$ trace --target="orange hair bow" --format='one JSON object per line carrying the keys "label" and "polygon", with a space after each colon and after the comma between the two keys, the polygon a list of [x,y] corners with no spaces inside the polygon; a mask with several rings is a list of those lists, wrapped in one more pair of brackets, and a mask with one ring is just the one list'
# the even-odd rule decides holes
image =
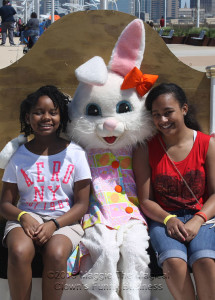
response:
{"label": "orange hair bow", "polygon": [[122,90],[133,88],[136,88],[138,94],[142,97],[150,90],[158,78],[158,75],[144,74],[136,67],[134,67],[124,78],[124,80],[121,87],[121,91]]}

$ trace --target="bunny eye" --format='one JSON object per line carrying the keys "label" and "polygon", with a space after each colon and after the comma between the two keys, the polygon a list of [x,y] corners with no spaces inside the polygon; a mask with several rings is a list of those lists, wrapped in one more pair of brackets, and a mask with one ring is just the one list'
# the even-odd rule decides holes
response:
{"label": "bunny eye", "polygon": [[86,110],[86,115],[91,116],[97,116],[101,115],[99,116],[103,115],[101,113],[101,109],[99,105],[90,103],[90,104],[87,105]]}
{"label": "bunny eye", "polygon": [[120,114],[122,113],[126,113],[132,111],[132,107],[130,103],[131,102],[125,101],[121,101],[117,104],[116,111],[116,112]]}

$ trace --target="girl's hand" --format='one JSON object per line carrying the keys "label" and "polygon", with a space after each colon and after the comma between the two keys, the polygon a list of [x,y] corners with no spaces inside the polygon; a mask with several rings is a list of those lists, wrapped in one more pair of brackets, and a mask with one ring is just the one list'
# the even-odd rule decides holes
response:
{"label": "girl's hand", "polygon": [[25,231],[26,235],[30,237],[32,240],[37,229],[40,224],[38,221],[29,214],[25,214],[21,216],[20,222],[24,231]]}
{"label": "girl's hand", "polygon": [[53,234],[56,229],[56,225],[52,221],[48,221],[48,222],[39,225],[39,226],[35,232],[33,240],[38,246],[42,246],[43,245],[51,238]]}
{"label": "girl's hand", "polygon": [[201,226],[204,222],[204,221],[201,217],[197,216],[195,216],[185,224],[186,232],[187,230],[188,235],[186,239],[187,242],[191,241],[198,233],[199,230]]}
{"label": "girl's hand", "polygon": [[180,241],[184,242],[186,239],[188,235],[188,233],[185,227],[185,224],[178,219],[179,218],[173,217],[168,220],[166,225],[169,236]]}

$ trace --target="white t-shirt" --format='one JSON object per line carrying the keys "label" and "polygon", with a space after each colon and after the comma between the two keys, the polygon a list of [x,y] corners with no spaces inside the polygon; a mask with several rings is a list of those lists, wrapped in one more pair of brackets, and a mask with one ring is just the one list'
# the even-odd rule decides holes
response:
{"label": "white t-shirt", "polygon": [[86,179],[91,179],[91,174],[86,155],[83,149],[79,146],[71,142],[68,147],[59,153],[48,156],[41,156],[30,152],[23,144],[12,157],[5,170],[2,180],[5,182],[16,183],[18,187],[20,198],[17,207],[24,211],[33,212],[41,215],[56,216],[60,216],[69,210],[73,203],[73,192],[74,182]]}

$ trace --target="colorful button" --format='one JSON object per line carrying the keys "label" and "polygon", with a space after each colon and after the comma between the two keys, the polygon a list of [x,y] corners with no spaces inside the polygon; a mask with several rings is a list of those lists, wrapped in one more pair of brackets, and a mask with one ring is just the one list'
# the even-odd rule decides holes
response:
{"label": "colorful button", "polygon": [[112,167],[116,169],[119,168],[119,162],[117,161],[113,161],[112,163]]}
{"label": "colorful button", "polygon": [[122,187],[120,185],[116,185],[115,187],[115,191],[119,193],[123,192],[122,191]]}
{"label": "colorful button", "polygon": [[126,211],[128,214],[133,213],[133,208],[131,207],[126,207],[125,211]]}

